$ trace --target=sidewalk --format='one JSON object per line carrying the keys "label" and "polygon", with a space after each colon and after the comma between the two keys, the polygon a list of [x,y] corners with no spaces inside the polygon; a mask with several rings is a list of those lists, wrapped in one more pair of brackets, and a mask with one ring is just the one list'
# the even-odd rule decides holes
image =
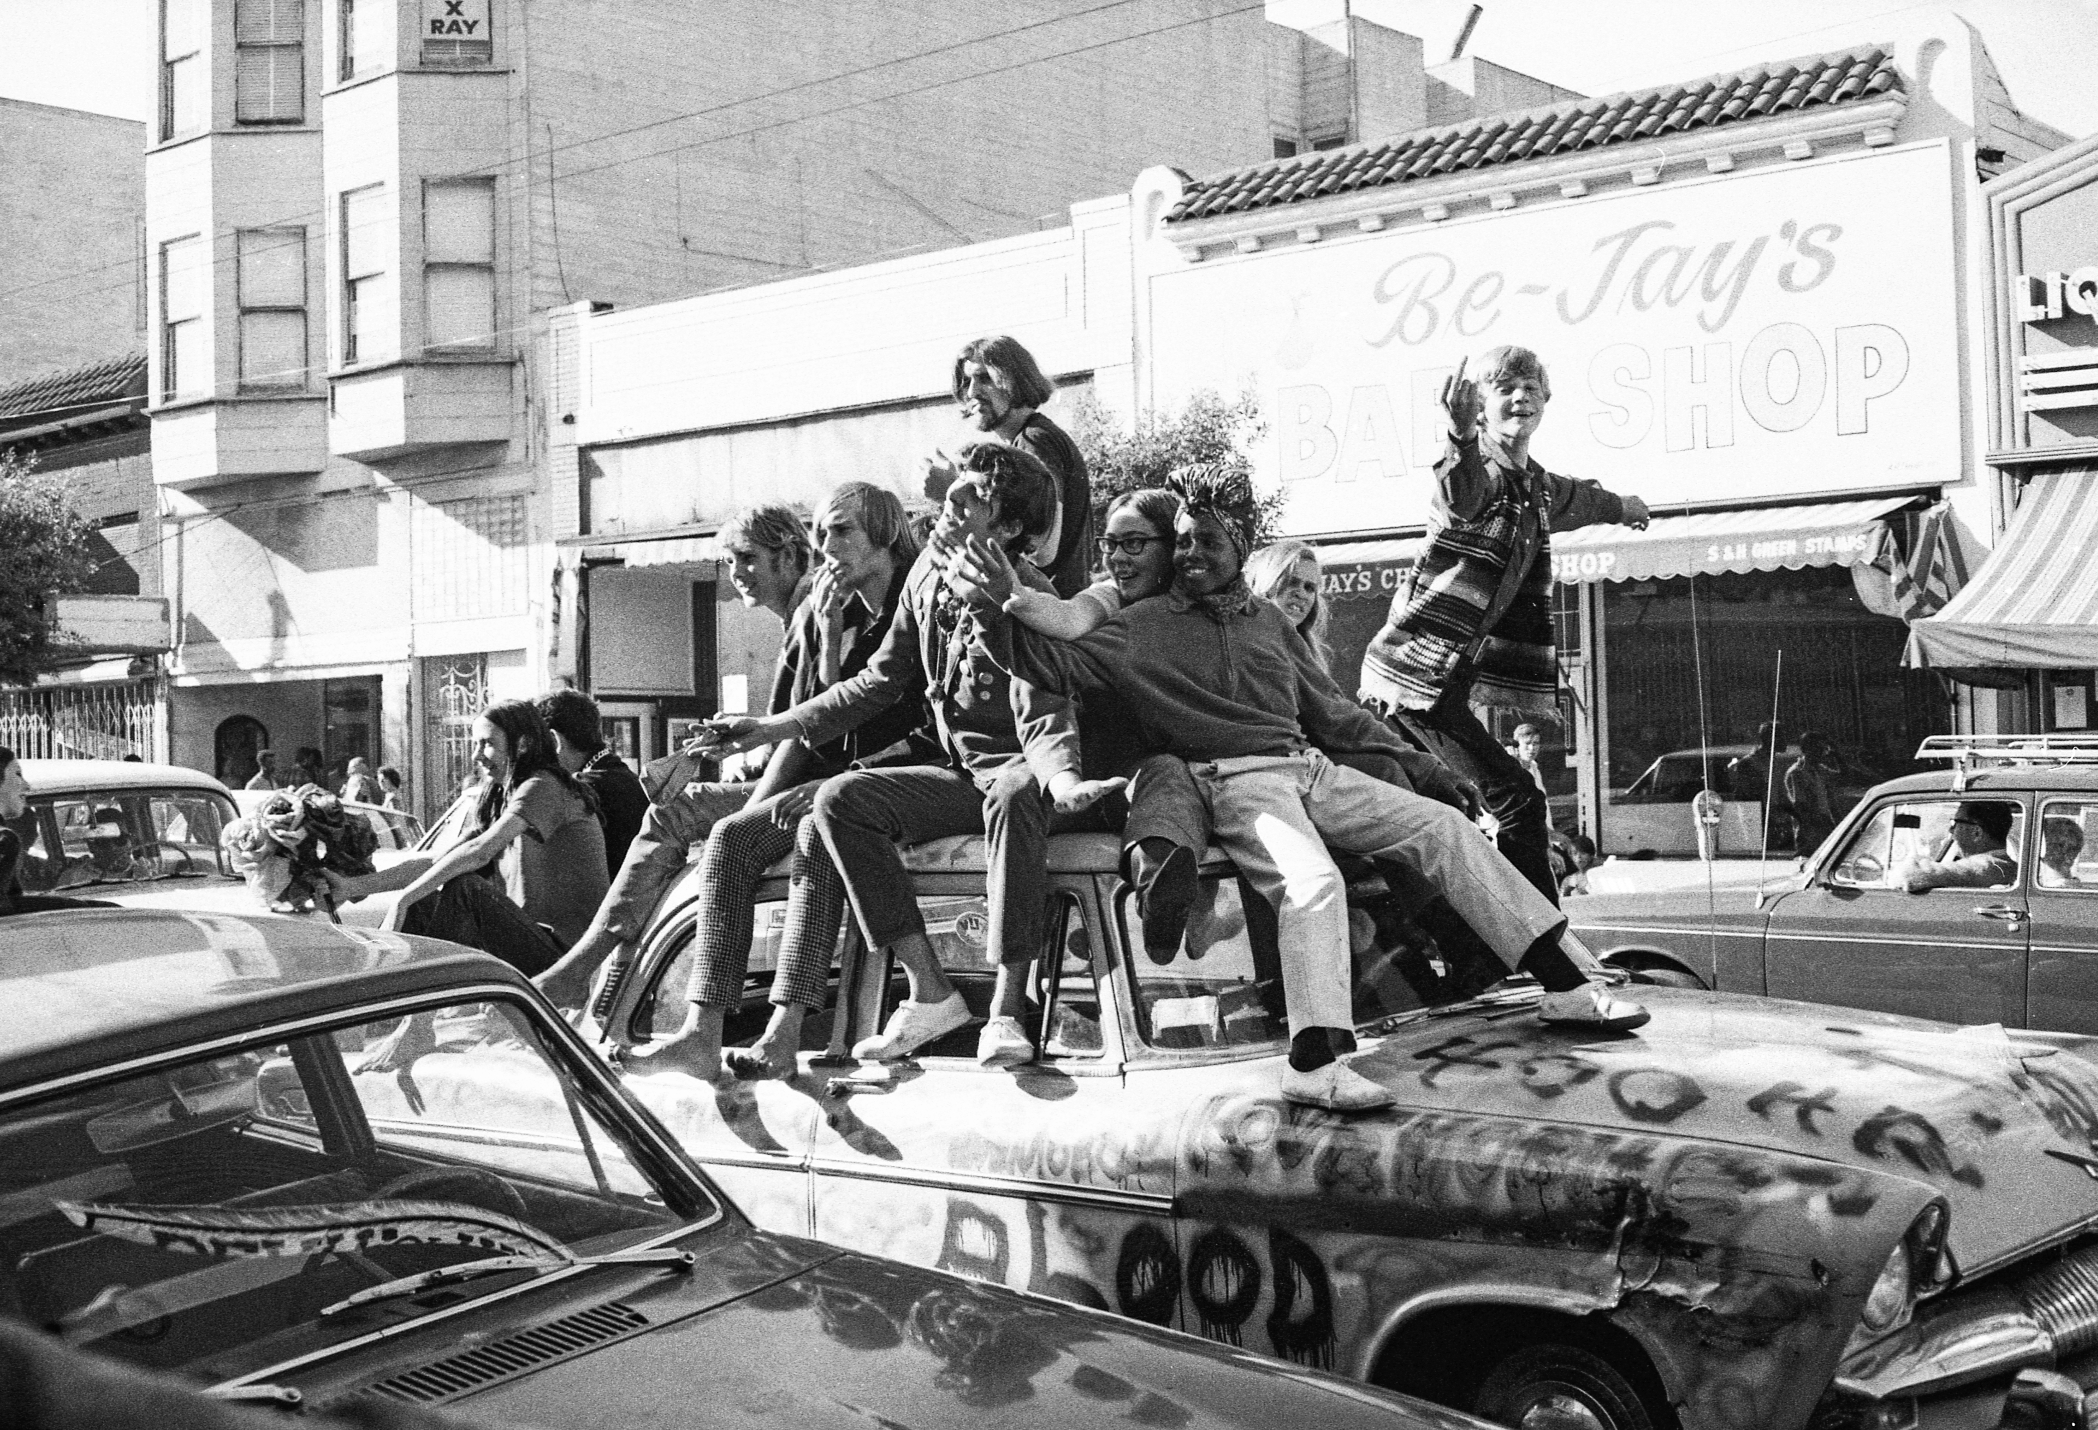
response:
{"label": "sidewalk", "polygon": [[[1628,860],[1614,856],[1588,870],[1588,884],[1593,894],[1648,892],[1705,887],[1707,865],[1695,858],[1665,858],[1649,860]],[[1711,863],[1711,883],[1716,887],[1753,886],[1766,879],[1775,880],[1798,871],[1798,860],[1792,853],[1773,854],[1767,862],[1744,858],[1722,858]]]}

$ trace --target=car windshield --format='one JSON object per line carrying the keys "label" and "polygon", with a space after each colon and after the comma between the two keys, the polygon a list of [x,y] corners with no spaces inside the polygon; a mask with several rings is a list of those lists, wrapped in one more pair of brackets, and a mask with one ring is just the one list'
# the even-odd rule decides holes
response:
{"label": "car windshield", "polygon": [[[597,1255],[629,1250],[712,1216],[716,1209],[684,1178],[658,1173],[616,1106],[579,1078],[520,1005],[476,1001],[204,1055],[10,1109],[0,1119],[0,1305],[79,1344],[148,1367],[219,1380],[258,1371]],[[494,1256],[514,1259],[498,1273],[452,1286],[372,1288]]]}
{"label": "car windshield", "polygon": [[[1164,1050],[1244,1046],[1288,1041],[1276,923],[1272,908],[1236,875],[1211,875],[1202,878],[1183,942],[1169,961],[1147,956],[1131,959],[1141,1034],[1149,1045]],[[1408,913],[1409,901],[1394,895],[1383,875],[1359,870],[1348,885],[1353,1015],[1358,1028],[1470,997],[1504,976],[1507,970],[1453,917],[1431,916],[1428,928]],[[1144,948],[1134,897],[1125,889],[1119,899],[1127,947]]]}
{"label": "car windshield", "polygon": [[25,892],[43,894],[85,887],[227,874],[219,844],[221,830],[237,815],[229,798],[211,790],[124,789],[32,796],[26,815],[9,825],[23,840],[17,875]]}

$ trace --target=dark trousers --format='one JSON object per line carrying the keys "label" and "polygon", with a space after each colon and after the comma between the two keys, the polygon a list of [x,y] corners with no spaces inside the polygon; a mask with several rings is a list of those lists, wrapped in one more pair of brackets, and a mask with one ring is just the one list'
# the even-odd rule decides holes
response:
{"label": "dark trousers", "polygon": [[1047,895],[1047,839],[1051,833],[1108,827],[1098,807],[1075,816],[1058,815],[1024,763],[1014,763],[981,788],[968,774],[950,767],[913,766],[850,771],[827,782],[817,795],[812,816],[845,884],[848,900],[868,948],[880,949],[925,930],[912,883],[897,846],[948,836],[985,835],[990,957],[999,964],[1026,964],[1041,953]]}
{"label": "dark trousers", "polygon": [[546,927],[532,922],[490,879],[472,873],[455,876],[436,893],[411,905],[400,918],[399,931],[447,940],[494,955],[529,978],[545,970],[567,950]]}
{"label": "dark trousers", "polygon": [[1468,700],[1470,685],[1469,675],[1461,666],[1436,704],[1427,711],[1394,710],[1393,721],[1420,748],[1442,760],[1479,787],[1485,807],[1499,823],[1498,846],[1504,857],[1556,907],[1560,897],[1549,854],[1549,808],[1546,796],[1533,777],[1493,736],[1473,713]]}

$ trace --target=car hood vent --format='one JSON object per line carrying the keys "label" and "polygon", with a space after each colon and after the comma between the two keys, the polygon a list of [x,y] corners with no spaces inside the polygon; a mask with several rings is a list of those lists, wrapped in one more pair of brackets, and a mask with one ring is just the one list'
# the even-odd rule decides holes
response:
{"label": "car hood vent", "polygon": [[624,1303],[612,1302],[578,1312],[524,1332],[412,1370],[364,1388],[359,1394],[422,1404],[444,1402],[649,1327],[649,1318]]}

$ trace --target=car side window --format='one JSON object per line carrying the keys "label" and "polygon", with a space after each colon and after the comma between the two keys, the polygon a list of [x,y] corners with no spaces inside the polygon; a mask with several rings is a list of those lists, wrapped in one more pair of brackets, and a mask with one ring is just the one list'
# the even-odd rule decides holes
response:
{"label": "car side window", "polygon": [[[1829,869],[1830,882],[1847,887],[1898,890],[1905,888],[1905,871],[1916,866],[1941,866],[1963,858],[1954,838],[1954,822],[1961,817],[1962,801],[1954,797],[1891,802],[1873,811]],[[2023,809],[2014,805],[2011,811],[2011,826],[2004,847],[2001,876],[1980,883],[1972,879],[1956,881],[1962,887],[2010,887],[2016,883],[2015,867],[2023,839]],[[1989,804],[2010,804],[1990,799]]]}
{"label": "car side window", "polygon": [[1133,894],[1125,889],[1118,900],[1126,946],[1137,951],[1130,960],[1141,1034],[1152,1047],[1171,1050],[1244,1045],[1287,1041],[1287,1022],[1281,1002],[1280,957],[1273,945],[1273,918],[1248,917],[1249,906],[1258,899],[1235,875],[1202,878],[1183,942],[1169,962],[1158,964],[1146,954]]}
{"label": "car side window", "polygon": [[2049,800],[2044,803],[2041,814],[2038,857],[2035,862],[2035,879],[2040,888],[2098,893],[2098,800]]}

